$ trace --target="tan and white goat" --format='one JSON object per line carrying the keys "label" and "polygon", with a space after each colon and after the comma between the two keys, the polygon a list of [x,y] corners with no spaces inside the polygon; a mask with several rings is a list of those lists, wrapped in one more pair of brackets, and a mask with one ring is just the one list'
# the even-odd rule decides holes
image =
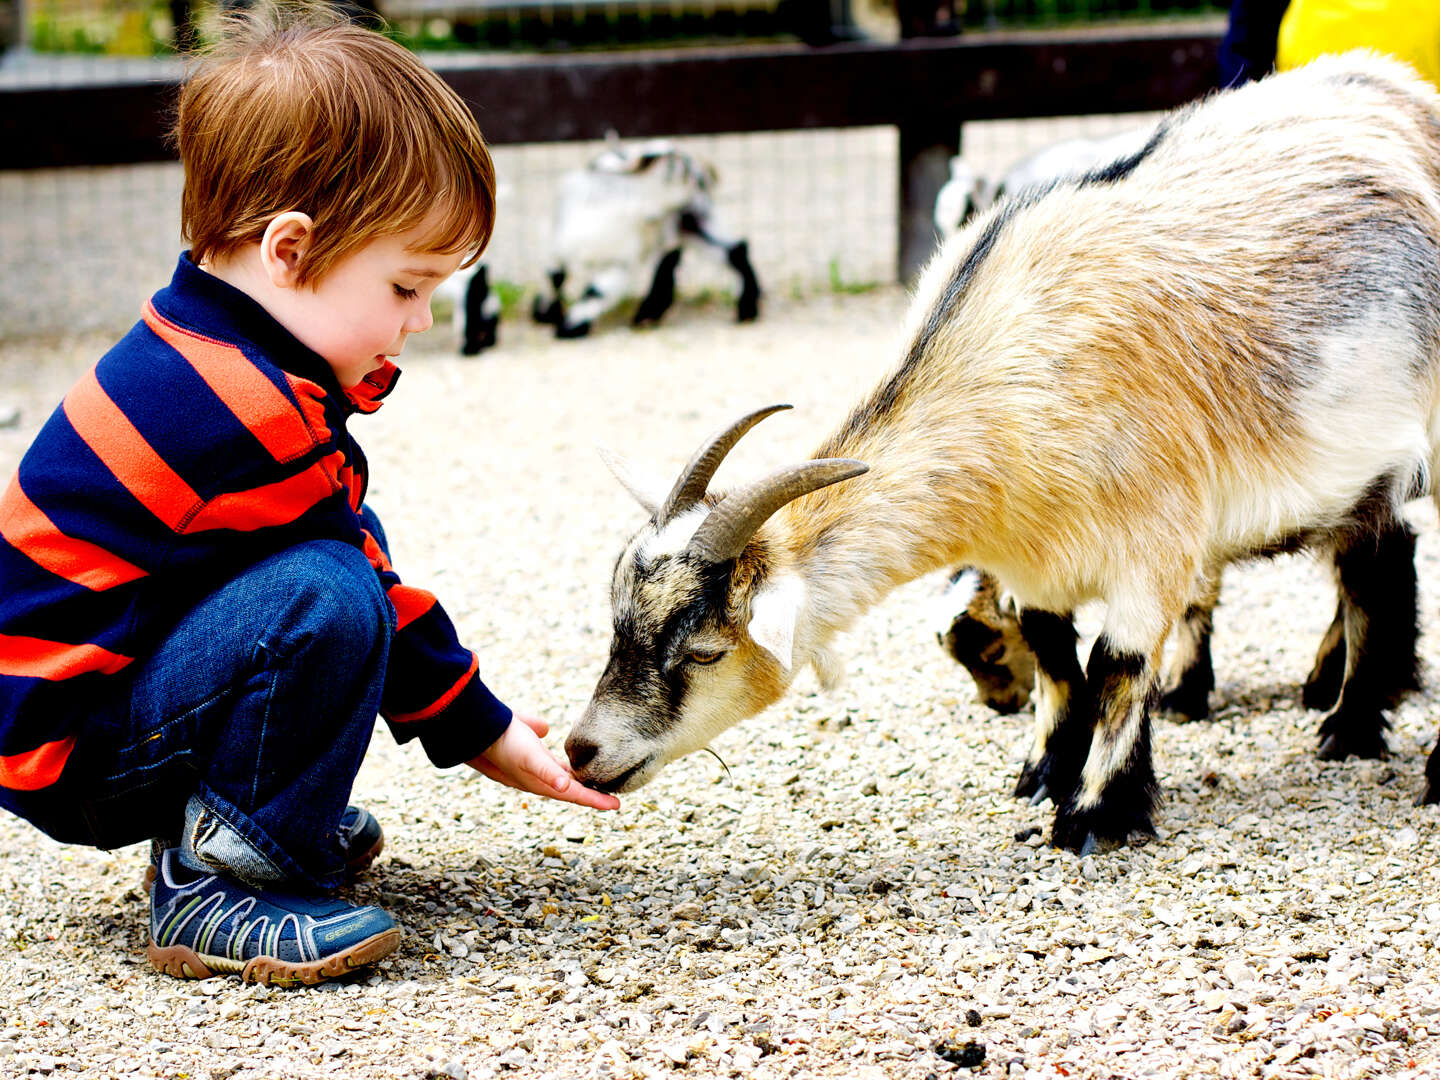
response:
{"label": "tan and white goat", "polygon": [[[832,672],[831,639],[896,586],[950,565],[985,569],[1019,602],[1021,630],[1037,661],[1036,740],[1025,774],[1056,801],[1052,843],[1081,851],[1151,828],[1156,794],[1148,708],[1166,635],[1228,561],[1271,549],[1323,545],[1360,560],[1375,531],[1395,527],[1404,498],[1428,488],[1440,447],[1440,97],[1405,66],[1367,54],[1347,54],[1217,95],[1165,118],[1142,150],[1099,171],[1001,202],[944,245],[923,276],[910,312],[905,355],[816,451],[816,457],[720,498],[705,490],[722,454],[769,409],[749,416],[701,449],[664,500],[636,492],[652,515],[618,560],[612,584],[614,633],[608,665],[566,745],[578,778],[595,787],[624,792],[779,698],[803,665]],[[1105,601],[1103,632],[1080,670],[1071,613],[1088,599]],[[1374,717],[1352,715],[1348,681],[1331,721],[1337,730],[1374,727]],[[1431,755],[1429,796],[1440,792],[1440,755]]]}

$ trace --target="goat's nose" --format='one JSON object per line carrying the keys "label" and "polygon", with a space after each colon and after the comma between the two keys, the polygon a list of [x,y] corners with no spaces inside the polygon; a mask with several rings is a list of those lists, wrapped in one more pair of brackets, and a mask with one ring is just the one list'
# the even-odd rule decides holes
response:
{"label": "goat's nose", "polygon": [[597,744],[581,739],[572,738],[567,740],[565,747],[572,769],[577,773],[581,772],[597,755],[599,748]]}

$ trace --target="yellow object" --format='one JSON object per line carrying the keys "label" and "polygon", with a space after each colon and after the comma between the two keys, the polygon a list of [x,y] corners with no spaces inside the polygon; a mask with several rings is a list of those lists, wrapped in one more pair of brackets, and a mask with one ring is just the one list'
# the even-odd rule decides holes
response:
{"label": "yellow object", "polygon": [[1281,23],[1277,44],[1276,67],[1281,70],[1297,67],[1323,54],[1343,52],[1355,48],[1371,48],[1409,62],[1426,78],[1440,89],[1440,0],[1291,0]]}
{"label": "yellow object", "polygon": [[114,38],[109,42],[107,50],[110,54],[134,56],[147,55],[152,51],[150,39],[146,27],[145,14],[142,10],[132,8],[121,13],[118,30]]}

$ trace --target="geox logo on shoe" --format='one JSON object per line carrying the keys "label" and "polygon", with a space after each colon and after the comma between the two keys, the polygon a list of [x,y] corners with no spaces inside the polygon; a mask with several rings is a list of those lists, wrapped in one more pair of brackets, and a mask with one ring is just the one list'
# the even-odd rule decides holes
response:
{"label": "geox logo on shoe", "polygon": [[347,927],[343,924],[329,929],[313,928],[311,936],[317,946],[324,947],[342,942],[347,936]]}

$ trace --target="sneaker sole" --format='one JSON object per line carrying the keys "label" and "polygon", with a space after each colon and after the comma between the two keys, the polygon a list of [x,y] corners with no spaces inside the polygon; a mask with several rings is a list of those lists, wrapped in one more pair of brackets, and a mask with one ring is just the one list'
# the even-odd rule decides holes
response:
{"label": "sneaker sole", "polygon": [[285,987],[316,984],[328,979],[343,976],[386,957],[398,948],[404,935],[398,926],[368,938],[344,951],[320,960],[298,964],[264,956],[255,957],[246,962],[199,954],[187,946],[158,947],[152,940],[147,947],[147,956],[152,966],[159,972],[179,978],[205,979],[225,975],[238,975],[243,982]]}
{"label": "sneaker sole", "polygon": [[[357,877],[369,868],[384,849],[385,842],[383,834],[368,851],[353,858],[345,864],[344,873],[347,880]],[[157,874],[156,865],[152,862],[147,865],[142,877],[142,892],[148,894],[152,888]]]}

